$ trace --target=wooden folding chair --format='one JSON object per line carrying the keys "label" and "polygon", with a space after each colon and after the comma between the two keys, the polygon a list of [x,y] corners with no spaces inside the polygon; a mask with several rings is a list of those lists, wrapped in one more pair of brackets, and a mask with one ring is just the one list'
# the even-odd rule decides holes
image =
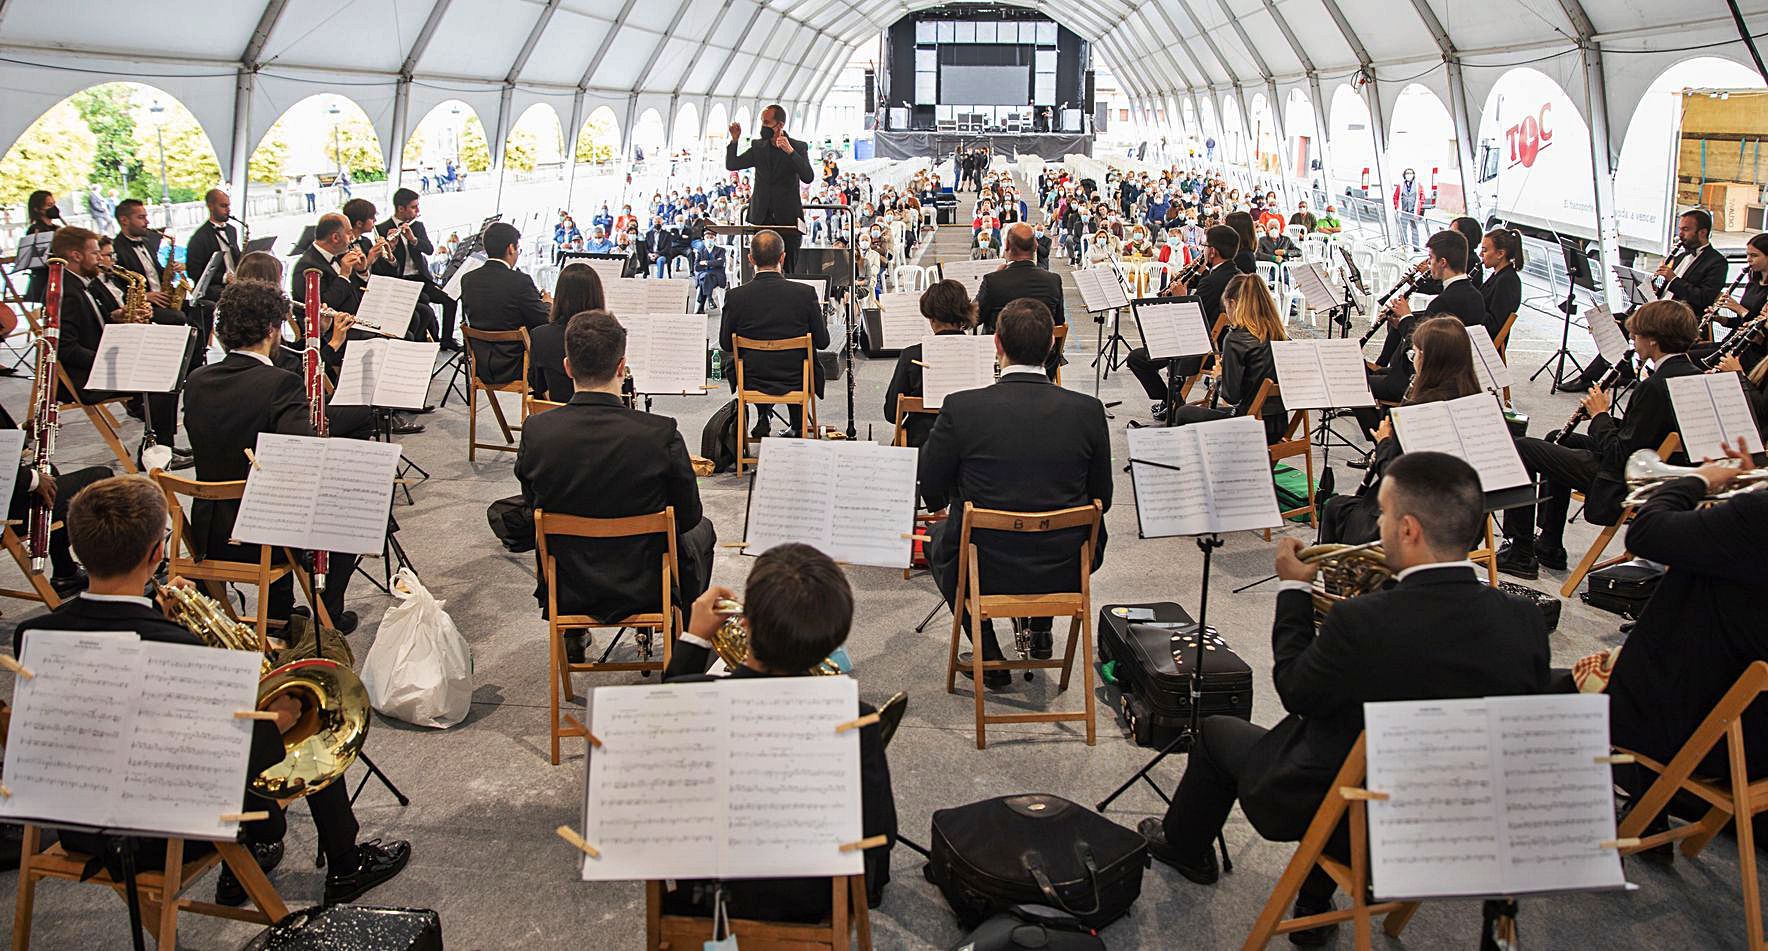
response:
{"label": "wooden folding chair", "polygon": [[[1061,658],[984,661],[981,648],[973,645],[970,667],[974,699],[977,749],[986,748],[986,724],[1004,723],[1084,721],[1087,746],[1096,743],[1090,588],[1090,577],[1103,509],[1097,499],[1087,505],[1046,512],[1017,512],[976,508],[973,503],[965,502],[961,526],[957,591],[960,602],[953,612],[946,681],[947,693],[955,693],[965,615],[981,637],[983,622],[997,618],[1068,618],[1070,622],[1066,647]],[[1089,532],[1079,548],[1079,575],[1076,589],[1064,592],[982,595],[978,555],[971,533],[984,530],[1034,535],[1085,527]],[[985,713],[984,670],[1061,669],[1058,690],[1067,691],[1078,642],[1081,649],[1085,707],[1081,710],[1004,714]]]}
{"label": "wooden folding chair", "polygon": [[[1279,513],[1286,520],[1295,515],[1305,515],[1310,526],[1317,525],[1317,511],[1313,459],[1311,451],[1311,418],[1308,410],[1297,410],[1290,413],[1290,419],[1279,440],[1268,446],[1269,459],[1273,468],[1283,459],[1300,456],[1304,459],[1307,503],[1303,506]],[[1248,409],[1247,415],[1262,421],[1264,404],[1267,400],[1280,397],[1280,388],[1276,381],[1266,378]],[[1267,528],[1264,532],[1266,542],[1271,539],[1271,530]]]}
{"label": "wooden folding chair", "polygon": [[[184,911],[269,926],[286,916],[289,911],[245,845],[235,842],[216,842],[214,850],[186,861],[183,838],[167,839],[164,871],[139,871],[135,877],[144,924],[152,928],[159,948],[170,951],[177,943],[177,912]],[[41,850],[40,827],[25,823],[18,873],[13,946],[14,951],[25,951],[29,946],[36,887],[43,878],[107,887],[126,900],[126,884],[102,870],[88,879],[84,873],[90,857],[65,851],[60,843]],[[179,897],[208,869],[223,862],[232,870],[255,908],[236,908]]]}
{"label": "wooden folding chair", "polygon": [[[1052,327],[1052,351],[1059,357],[1065,353],[1068,328],[1067,324],[1057,324]],[[1062,383],[1062,366],[1059,360],[1052,375],[1052,382],[1059,387]]]}
{"label": "wooden folding chair", "polygon": [[[1355,946],[1359,951],[1371,949],[1373,917],[1384,914],[1383,932],[1396,939],[1417,908],[1418,902],[1388,901],[1371,904],[1368,899],[1369,859],[1365,801],[1357,797],[1366,775],[1365,737],[1360,734],[1274,889],[1243,945],[1243,951],[1263,950],[1276,936],[1347,921],[1353,922]],[[1352,901],[1349,908],[1298,918],[1285,918],[1303,883],[1317,864]],[[1348,865],[1325,854],[1325,847],[1348,812],[1351,857]]]}
{"label": "wooden folding chair", "polygon": [[7,523],[0,531],[0,543],[11,556],[31,586],[31,590],[11,589],[0,588],[0,596],[43,603],[52,612],[59,606],[61,600],[48,579],[40,572],[33,569],[30,557],[20,537],[11,523]]}
{"label": "wooden folding chair", "polygon": [[[562,712],[561,701],[576,701],[570,675],[581,673],[633,671],[663,671],[671,660],[674,638],[682,627],[681,612],[673,604],[674,581],[679,577],[673,506],[656,513],[616,518],[591,518],[534,510],[534,520],[541,575],[547,592],[550,669],[550,741],[552,766],[560,763],[560,739],[567,736],[588,737],[588,729],[573,715]],[[661,559],[660,611],[604,621],[585,615],[561,615],[558,606],[558,583],[556,559],[549,543],[549,536],[609,539],[651,535],[662,534],[668,543]],[[662,641],[662,660],[571,663],[566,657],[563,636],[570,631],[628,627],[656,632]]]}
{"label": "wooden folding chair", "polygon": [[[730,933],[736,937],[745,951],[816,951],[820,949],[847,951],[857,945],[858,951],[870,951],[872,945],[864,875],[834,876],[831,881],[832,911],[829,920],[814,924],[785,923],[732,917],[729,922]],[[646,882],[646,948],[650,951],[696,951],[713,938],[715,923],[711,917],[667,915],[661,912],[663,882],[653,880]]]}
{"label": "wooden folding chair", "polygon": [[[530,368],[529,336],[526,328],[503,331],[488,331],[462,326],[468,362],[469,391],[467,395],[469,406],[469,461],[476,461],[476,450],[481,447],[489,450],[513,452],[518,450],[514,433],[521,430],[521,423],[525,417],[530,393],[528,383]],[[489,345],[518,342],[522,345],[521,375],[515,380],[503,383],[487,383],[478,375],[475,341]],[[492,412],[505,439],[505,444],[479,443],[476,436],[477,394],[485,391]],[[519,395],[522,416],[515,427],[509,424],[497,396],[500,391]]]}
{"label": "wooden folding chair", "polygon": [[[1603,561],[1601,557],[1608,546],[1618,532],[1633,516],[1635,509],[1629,506],[1624,508],[1620,516],[1613,525],[1603,526],[1590,547],[1571,572],[1560,591],[1561,598],[1572,598],[1585,576],[1590,572],[1626,562],[1632,558],[1631,554],[1624,550],[1619,556]],[[1671,433],[1658,448],[1659,459],[1667,460],[1682,448],[1679,434]],[[1583,493],[1573,492],[1573,498],[1582,501],[1584,497]]]}
{"label": "wooden folding chair", "polygon": [[918,414],[936,417],[941,410],[934,408],[925,408],[923,397],[898,394],[895,412],[891,445],[901,447],[907,446],[906,424],[910,416]]}
{"label": "wooden folding chair", "polygon": [[[1498,332],[1493,337],[1494,347],[1501,359],[1508,365],[1507,352],[1507,341],[1518,315],[1513,311],[1503,322]],[[1504,387],[1503,398],[1505,406],[1510,406],[1510,387]]]}
{"label": "wooden folding chair", "polygon": [[540,399],[527,394],[524,398],[525,404],[524,420],[540,414],[567,405],[564,403]]}
{"label": "wooden folding chair", "polygon": [[[732,339],[736,378],[737,422],[737,448],[736,471],[740,477],[746,464],[753,466],[759,460],[748,455],[749,428],[747,406],[798,405],[804,408],[800,434],[802,438],[816,438],[817,431],[814,379],[816,354],[812,335],[806,334],[799,337],[776,340],[758,340],[737,336]],[[770,352],[803,351],[802,379],[799,389],[778,396],[747,389],[744,350]]]}
{"label": "wooden folding chair", "polygon": [[[120,437],[121,424],[109,409],[110,405],[127,403],[131,395],[116,395],[85,402],[67,374],[65,364],[56,363],[56,381],[36,381],[33,385],[33,400],[31,405],[35,405],[35,387],[61,384],[56,394],[61,412],[76,408],[85,414],[127,474],[138,474],[133,455],[125,448]],[[72,400],[58,400],[63,393],[74,395]]]}
{"label": "wooden folding chair", "polygon": [[[1768,810],[1768,779],[1749,781],[1742,716],[1768,687],[1768,663],[1760,660],[1752,662],[1706,717],[1667,765],[1631,750],[1618,750],[1632,756],[1637,764],[1659,775],[1622,821],[1617,834],[1622,840],[1639,839],[1622,850],[1626,854],[1681,840],[1683,855],[1693,858],[1727,825],[1735,822],[1739,869],[1749,950],[1766,948],[1757,870],[1753,817]],[[1703,799],[1711,808],[1700,821],[1646,836],[1644,831],[1680,791]],[[1730,778],[1697,777],[1693,772],[1722,739],[1727,747]]]}
{"label": "wooden folding chair", "polygon": [[[149,474],[162,489],[172,525],[170,543],[166,552],[168,577],[183,577],[194,582],[200,582],[210,595],[220,601],[231,618],[255,625],[261,647],[269,649],[268,630],[271,625],[281,626],[286,622],[269,620],[266,600],[269,586],[292,573],[300,585],[319,623],[325,627],[335,626],[324,603],[314,590],[311,577],[289,547],[259,545],[259,558],[254,562],[224,560],[212,557],[196,560],[194,553],[197,549],[188,533],[189,527],[181,497],[211,501],[241,500],[246,481],[207,482],[185,479],[155,468]],[[242,616],[236,614],[226,590],[228,584],[256,587],[255,614]],[[282,552],[282,562],[272,564],[272,551]]]}
{"label": "wooden folding chair", "polygon": [[1497,587],[1499,583],[1497,565],[1497,547],[1493,526],[1493,516],[1488,513],[1484,521],[1484,540],[1483,547],[1471,550],[1467,559],[1477,564],[1485,564],[1489,586]]}

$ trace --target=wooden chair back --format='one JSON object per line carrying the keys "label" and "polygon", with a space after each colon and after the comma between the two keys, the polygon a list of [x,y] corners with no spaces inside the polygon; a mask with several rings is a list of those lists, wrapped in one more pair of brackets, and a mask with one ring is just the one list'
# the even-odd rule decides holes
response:
{"label": "wooden chair back", "polygon": [[[729,921],[730,932],[746,951],[845,951],[856,946],[861,951],[870,951],[872,944],[864,875],[835,876],[831,880],[832,913],[828,920],[814,924],[773,922],[753,919],[733,918]],[[715,923],[710,917],[668,915],[662,913],[662,882],[654,880],[646,882],[646,946],[649,951],[696,951],[713,938]]]}
{"label": "wooden chair back", "polygon": [[[740,477],[745,469],[759,461],[748,454],[749,432],[747,414],[747,406],[796,405],[803,407],[802,438],[815,438],[817,434],[815,388],[816,351],[812,335],[806,334],[798,337],[770,340],[762,340],[733,335],[732,348],[736,374],[737,424],[737,450],[736,471]],[[780,395],[765,394],[748,388],[743,351],[772,352],[803,351],[802,373],[799,388]]]}
{"label": "wooden chair back", "polygon": [[[476,449],[483,448],[494,451],[513,452],[518,451],[514,433],[519,432],[527,414],[530,396],[529,382],[531,350],[527,328],[497,331],[482,330],[463,325],[461,329],[468,363],[469,441],[469,461],[476,461]],[[485,382],[478,373],[475,341],[490,344],[519,342],[522,346],[520,375],[513,381],[494,384]],[[476,435],[478,393],[485,391],[490,408],[504,438],[503,444],[479,442]],[[511,426],[496,395],[499,391],[514,393],[520,396],[518,423]]]}
{"label": "wooden chair back", "polygon": [[[589,737],[587,729],[575,716],[561,712],[561,701],[576,701],[571,675],[580,673],[665,670],[672,655],[673,641],[681,626],[681,615],[672,602],[676,580],[680,574],[675,529],[675,514],[672,506],[655,513],[613,518],[595,518],[534,510],[534,518],[539,570],[546,589],[550,662],[551,764],[560,763],[560,739],[569,736]],[[585,615],[561,615],[558,603],[559,583],[553,537],[593,539],[630,538],[661,534],[667,541],[660,562],[659,610],[616,618],[600,619]],[[620,662],[569,662],[562,641],[567,632],[629,627],[646,631],[640,651],[648,656],[649,631],[662,638],[662,658]]]}
{"label": "wooden chair back", "polygon": [[937,417],[940,411],[936,408],[930,409],[925,407],[923,397],[898,394],[892,440],[892,446],[907,446],[906,424],[909,417],[916,414]]}
{"label": "wooden chair back", "polygon": [[[51,611],[59,607],[61,599],[50,582],[42,572],[34,569],[31,558],[18,532],[10,524],[0,527],[0,543],[18,566],[31,590],[0,588],[0,596],[43,603]],[[1,738],[5,731],[0,731]]]}
{"label": "wooden chair back", "polygon": [[[1317,511],[1313,459],[1311,451],[1311,416],[1308,410],[1295,410],[1290,413],[1290,418],[1278,441],[1268,445],[1269,458],[1273,466],[1284,459],[1300,456],[1304,459],[1304,469],[1307,479],[1307,500],[1306,505],[1280,513],[1286,519],[1299,515],[1305,515],[1310,525],[1317,525]],[[1265,379],[1248,410],[1248,415],[1262,421],[1264,404],[1269,400],[1280,397],[1280,387],[1276,380]],[[1268,542],[1271,532],[1267,528],[1265,535]]]}

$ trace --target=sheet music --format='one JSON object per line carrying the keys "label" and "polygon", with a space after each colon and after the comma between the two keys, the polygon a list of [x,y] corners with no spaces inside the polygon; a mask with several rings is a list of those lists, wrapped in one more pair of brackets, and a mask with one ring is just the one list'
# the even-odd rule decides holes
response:
{"label": "sheet music", "polygon": [[1162,299],[1140,299],[1130,304],[1150,359],[1158,360],[1207,354],[1214,350],[1200,303],[1192,299],[1166,298]]}
{"label": "sheet music", "polygon": [[414,310],[425,286],[423,282],[382,274],[374,274],[369,277],[367,288],[358,306],[355,326],[376,333],[395,338],[404,337],[408,331]]}
{"label": "sheet music", "polygon": [[567,267],[573,264],[586,265],[592,268],[600,278],[605,292],[609,284],[621,280],[626,280],[622,277],[625,261],[621,260],[594,258],[579,258],[566,265]]}
{"label": "sheet music", "polygon": [[1395,434],[1405,451],[1439,451],[1461,458],[1476,470],[1484,493],[1530,484],[1531,480],[1519,456],[1498,402],[1490,394],[1482,392],[1452,400],[1395,407],[1392,412]]}
{"label": "sheet music", "polygon": [[651,278],[644,281],[646,285],[646,306],[642,313],[679,315],[691,313],[693,309],[691,302],[695,288],[694,281],[686,278]]}
{"label": "sheet music", "polygon": [[997,259],[970,260],[969,259],[940,262],[939,266],[941,279],[958,281],[962,283],[973,300],[977,297],[984,276],[1003,267],[1003,262]]}
{"label": "sheet music", "polygon": [[1506,887],[1519,892],[1622,887],[1626,883],[1618,852],[1600,845],[1616,837],[1612,770],[1597,760],[1610,754],[1607,694],[1551,694],[1542,696],[1493,698],[1486,700],[1493,747],[1504,755],[1494,757],[1496,792],[1506,806],[1500,832],[1507,868]]}
{"label": "sheet music", "polygon": [[816,292],[819,305],[826,303],[828,294],[829,280],[822,278],[813,279],[805,278],[787,278],[792,282],[810,287]]}
{"label": "sheet music", "polygon": [[784,542],[799,542],[813,546],[835,560],[881,567],[908,567],[912,541],[903,536],[913,528],[917,450],[904,447],[888,447],[861,442],[768,438],[760,442],[758,469],[748,507],[745,553],[755,555]]}
{"label": "sheet music", "polygon": [[1623,887],[1625,883],[1618,853],[1600,844],[1615,837],[1612,775],[1602,758],[1609,753],[1608,697],[1571,694],[1365,704],[1369,788],[1388,793],[1389,800],[1368,803],[1372,882],[1377,899],[1516,894]]}
{"label": "sheet music", "polygon": [[1292,410],[1374,406],[1376,402],[1369,388],[1364,358],[1354,339],[1320,339],[1271,341],[1272,354],[1285,408]]}
{"label": "sheet music", "polygon": [[590,728],[603,743],[589,757],[583,836],[602,856],[582,859],[583,879],[741,878],[859,874],[863,869],[863,853],[839,851],[840,845],[863,838],[858,730],[837,733],[835,727],[858,716],[857,682],[845,677],[724,680],[711,683],[596,688],[592,696]]}
{"label": "sheet music", "polygon": [[23,273],[35,267],[44,265],[54,236],[54,231],[45,231],[22,236],[17,246],[12,270],[13,274]]}
{"label": "sheet music", "polygon": [[454,299],[458,300],[461,292],[461,282],[465,275],[483,266],[487,259],[481,251],[465,258],[448,279],[443,288],[444,293]]}
{"label": "sheet music", "polygon": [[1598,348],[1600,355],[1612,365],[1621,362],[1629,348],[1627,337],[1605,303],[1598,303],[1584,312],[1583,316],[1588,330]]}
{"label": "sheet music", "polygon": [[88,389],[99,391],[141,393],[171,392],[176,389],[184,367],[185,355],[191,332],[188,326],[130,323],[105,324],[87,384]]}
{"label": "sheet music", "polygon": [[1610,267],[1618,281],[1624,296],[1630,305],[1642,304],[1657,298],[1652,290],[1652,273],[1616,264]]}
{"label": "sheet music", "polygon": [[943,334],[922,337],[923,387],[923,407],[930,409],[942,408],[944,397],[954,392],[985,387],[993,383],[996,359],[994,339],[990,336],[974,336],[966,334]]}
{"label": "sheet music", "polygon": [[26,439],[26,432],[21,429],[0,429],[0,498],[11,500],[17,485],[21,466],[27,463],[23,455],[23,449]]}
{"label": "sheet music", "polygon": [[1330,285],[1319,264],[1311,262],[1296,262],[1288,265],[1288,273],[1298,290],[1302,292],[1308,308],[1315,311],[1326,311],[1342,305],[1341,296]]}
{"label": "sheet music", "polygon": [[1749,403],[1742,390],[1742,379],[1736,372],[1672,377],[1666,380],[1670,392],[1684,451],[1691,460],[1724,458],[1724,447],[1735,446],[1737,439],[1743,437],[1750,452],[1763,452],[1763,447]]}
{"label": "sheet music", "polygon": [[344,363],[330,401],[332,405],[357,405],[417,409],[425,405],[432,372],[440,344],[380,338],[354,341],[346,348]]}
{"label": "sheet music", "polygon": [[1464,325],[1475,357],[1476,371],[1480,375],[1482,389],[1499,393],[1514,384],[1511,375],[1503,358],[1498,352],[1487,328],[1482,325]]}
{"label": "sheet music", "polygon": [[253,652],[141,641],[133,632],[74,633],[44,630],[27,635],[22,663],[36,675],[15,685],[16,706],[4,773],[12,796],[0,800],[0,815],[53,823],[135,830],[210,839],[232,837],[238,824],[219,817],[240,811],[253,721],[235,719],[234,712],[254,707],[261,657]]}
{"label": "sheet music", "polygon": [[1128,299],[1114,269],[1107,267],[1088,267],[1073,270],[1071,274],[1082,297],[1087,312],[1095,313],[1128,306]]}
{"label": "sheet music", "polygon": [[255,452],[258,465],[250,469],[233,536],[241,542],[361,554],[380,552],[384,540],[395,473],[401,454],[400,444],[260,433]]}
{"label": "sheet music", "polygon": [[707,321],[702,315],[651,314],[621,321],[627,332],[627,360],[636,392],[650,395],[663,394],[705,395],[705,368],[708,344]]}
{"label": "sheet music", "polygon": [[874,348],[900,350],[923,338],[928,332],[928,323],[920,311],[919,304],[920,294],[916,292],[883,293],[877,297],[877,304],[880,310],[880,335],[882,339],[874,342]]}
{"label": "sheet music", "polygon": [[[1129,429],[1130,468],[1141,536],[1149,538],[1211,533],[1281,526],[1282,520],[1276,499],[1262,421],[1251,417],[1236,417],[1176,427]],[[1179,467],[1178,471],[1146,462]]]}

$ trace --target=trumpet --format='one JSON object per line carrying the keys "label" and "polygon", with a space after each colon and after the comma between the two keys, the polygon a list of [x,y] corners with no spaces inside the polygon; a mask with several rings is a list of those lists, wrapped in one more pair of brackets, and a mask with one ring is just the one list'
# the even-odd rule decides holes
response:
{"label": "trumpet", "polygon": [[[1627,507],[1639,506],[1667,484],[1695,474],[1698,467],[1673,465],[1662,460],[1654,450],[1640,448],[1629,457],[1624,468],[1624,476],[1629,492],[1622,504]],[[1708,492],[1704,497],[1706,501],[1721,501],[1759,490],[1768,485],[1768,469],[1753,469],[1740,473],[1728,487],[1717,492]],[[1737,466],[1736,460],[1725,460],[1714,464]]]}
{"label": "trumpet", "polygon": [[1320,567],[1313,581],[1312,598],[1317,615],[1324,615],[1340,602],[1378,590],[1394,576],[1379,541],[1357,545],[1320,544],[1304,548],[1295,556],[1304,563]]}
{"label": "trumpet", "polygon": [[[725,599],[715,602],[714,610],[727,616],[718,629],[713,634],[713,647],[729,669],[734,669],[745,664],[750,655],[748,633],[743,616],[743,606],[735,601]],[[809,670],[808,674],[822,676],[833,676],[845,673],[832,657],[823,660]]]}

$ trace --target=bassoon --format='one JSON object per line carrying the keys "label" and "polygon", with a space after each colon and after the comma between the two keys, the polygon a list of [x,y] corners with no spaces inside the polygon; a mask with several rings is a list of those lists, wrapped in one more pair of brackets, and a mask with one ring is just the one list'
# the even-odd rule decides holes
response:
{"label": "bassoon", "polygon": [[[58,257],[49,260],[35,377],[34,400],[31,416],[31,434],[34,445],[31,467],[41,484],[52,477],[51,464],[59,422],[58,377],[60,314],[65,261]],[[28,551],[34,571],[41,573],[47,566],[53,511],[53,504],[34,493],[30,497]]]}
{"label": "bassoon", "polygon": [[[322,311],[320,293],[321,271],[316,268],[308,268],[304,274],[305,341],[303,355],[304,379],[308,401],[310,426],[315,436],[324,437],[329,435],[325,401],[325,378],[320,344]],[[326,585],[326,576],[329,570],[329,551],[314,550],[313,555],[313,584],[316,592],[324,592]]]}

